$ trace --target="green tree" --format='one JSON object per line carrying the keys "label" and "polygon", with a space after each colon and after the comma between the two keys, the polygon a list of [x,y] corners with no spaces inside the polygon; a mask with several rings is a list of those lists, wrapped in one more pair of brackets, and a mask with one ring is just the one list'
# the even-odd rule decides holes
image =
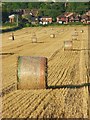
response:
{"label": "green tree", "polygon": [[39,9],[41,3],[39,2],[29,2],[28,4],[28,8],[31,9]]}
{"label": "green tree", "polygon": [[71,12],[76,12],[82,14],[86,12],[88,9],[89,11],[89,8],[88,3],[82,2],[69,2],[67,8],[66,6],[66,11]]}
{"label": "green tree", "polygon": [[2,6],[2,8],[3,18],[7,18],[7,16],[12,12],[10,11],[15,11],[21,9],[38,9],[39,11],[38,17],[39,16],[50,16],[54,18],[61,14],[63,14],[65,12],[76,12],[80,14],[82,14],[89,10],[90,8],[90,1],[89,3],[85,2],[77,2],[79,3],[75,2],[68,2],[66,8],[65,6],[65,2],[5,2]]}

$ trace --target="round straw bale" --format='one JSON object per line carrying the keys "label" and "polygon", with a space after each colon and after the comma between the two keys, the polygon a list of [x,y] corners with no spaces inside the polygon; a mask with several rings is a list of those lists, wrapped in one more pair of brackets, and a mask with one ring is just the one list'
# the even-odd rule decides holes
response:
{"label": "round straw bale", "polygon": [[31,38],[32,42],[33,43],[37,43],[37,37],[33,37]]}
{"label": "round straw bale", "polygon": [[18,68],[17,72],[18,84],[18,89],[43,89],[47,87],[47,58],[43,57],[37,57],[23,56],[19,56],[18,59]]}
{"label": "round straw bale", "polygon": [[55,34],[51,34],[50,36],[51,38],[55,38]]}
{"label": "round straw bale", "polygon": [[73,48],[73,42],[69,40],[65,41],[64,42],[64,50],[72,50]]}
{"label": "round straw bale", "polygon": [[83,30],[79,31],[82,33],[85,31]]}

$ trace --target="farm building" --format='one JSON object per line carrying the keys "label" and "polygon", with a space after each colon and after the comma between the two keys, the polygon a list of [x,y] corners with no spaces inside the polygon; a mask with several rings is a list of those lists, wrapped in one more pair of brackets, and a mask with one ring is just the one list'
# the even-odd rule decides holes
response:
{"label": "farm building", "polygon": [[64,16],[65,15],[61,15],[56,18],[57,19],[57,23],[63,24],[64,23],[68,23],[69,20],[68,17]]}
{"label": "farm building", "polygon": [[31,24],[38,24],[39,20],[39,18],[34,16],[30,18],[31,22]]}
{"label": "farm building", "polygon": [[85,14],[83,15],[82,16],[81,22],[85,24],[89,23],[87,22],[90,21],[90,16],[89,16]]}
{"label": "farm building", "polygon": [[53,20],[52,17],[46,16],[44,16],[40,18],[40,24],[45,24],[52,23]]}
{"label": "farm building", "polygon": [[81,18],[80,15],[73,13],[66,12],[68,13],[64,13],[64,14],[57,17],[57,23],[59,23],[64,24],[62,23],[67,24],[69,22],[80,22]]}
{"label": "farm building", "polygon": [[87,12],[81,16],[81,22],[85,24],[90,24],[90,11]]}
{"label": "farm building", "polygon": [[87,24],[90,24],[90,12],[89,10],[86,14],[88,17]]}
{"label": "farm building", "polygon": [[80,15],[76,15],[74,21],[76,22],[80,22],[81,20],[81,16]]}
{"label": "farm building", "polygon": [[68,19],[69,22],[79,22],[80,20],[80,15],[75,13],[70,13],[68,12],[64,14]]}
{"label": "farm building", "polygon": [[15,15],[13,14],[9,16],[9,21],[10,23],[14,23],[15,21]]}

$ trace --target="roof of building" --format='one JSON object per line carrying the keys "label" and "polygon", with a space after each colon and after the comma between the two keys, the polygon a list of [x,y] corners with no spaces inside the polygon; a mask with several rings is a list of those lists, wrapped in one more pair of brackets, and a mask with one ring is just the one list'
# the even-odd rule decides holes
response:
{"label": "roof of building", "polygon": [[88,17],[86,14],[83,14],[81,17],[84,19]]}
{"label": "roof of building", "polygon": [[16,16],[13,14],[8,17],[10,18],[14,18]]}
{"label": "roof of building", "polygon": [[67,12],[63,14],[67,17],[69,17],[75,14],[71,12]]}

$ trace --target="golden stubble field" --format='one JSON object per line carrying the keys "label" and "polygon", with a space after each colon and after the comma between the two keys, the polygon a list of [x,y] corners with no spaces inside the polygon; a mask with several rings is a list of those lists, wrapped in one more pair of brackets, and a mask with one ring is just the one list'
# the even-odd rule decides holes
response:
{"label": "golden stubble field", "polygon": [[[10,53],[8,54],[2,55],[2,89],[4,90],[10,88],[11,92],[7,94],[2,97],[2,117],[5,118],[44,118],[42,117],[49,118],[88,118],[89,116],[88,112],[89,108],[88,101],[89,101],[88,94],[88,87],[83,86],[88,82],[87,74],[88,64],[88,27],[86,26],[76,26],[74,27],[66,26],[64,27],[51,27],[41,27],[25,28],[14,32],[15,36],[15,40],[13,41],[9,39],[8,39],[11,33],[10,32],[2,34],[2,52],[5,53]],[[54,86],[55,89],[28,90],[18,90],[16,89],[17,81],[17,57],[20,56],[43,56],[48,58],[48,86]],[[77,29],[78,34],[78,38],[77,40],[73,40],[73,51],[64,51],[64,41],[67,40],[72,40],[72,34],[74,33],[74,29]],[[32,43],[31,38],[33,33],[36,33],[38,43]],[[69,87],[67,87],[58,89],[57,86],[61,86],[59,85],[67,86]],[[50,34],[55,34],[56,38],[50,38]],[[79,32],[83,29],[84,33]],[[79,84],[79,88],[75,87],[76,86],[78,86]]]}

